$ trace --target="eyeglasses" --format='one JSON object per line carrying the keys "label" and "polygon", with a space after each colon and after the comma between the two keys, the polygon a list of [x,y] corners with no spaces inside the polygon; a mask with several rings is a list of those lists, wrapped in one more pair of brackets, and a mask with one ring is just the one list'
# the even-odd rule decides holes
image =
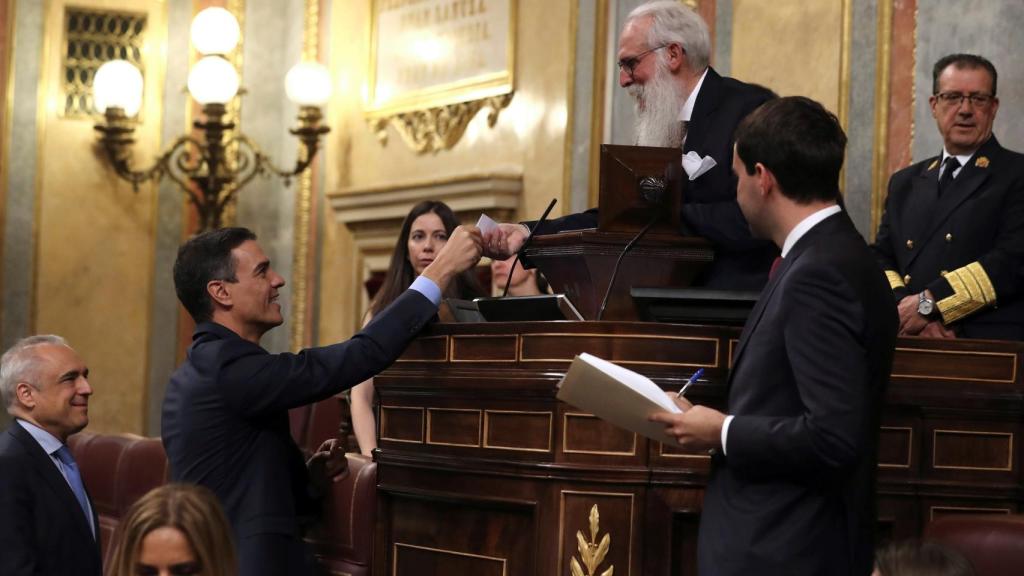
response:
{"label": "eyeglasses", "polygon": [[640,61],[649,54],[665,47],[669,46],[669,44],[665,44],[645,51],[635,56],[621,59],[617,63],[619,70],[625,72],[632,80],[636,66],[639,65]]}
{"label": "eyeglasses", "polygon": [[971,105],[976,108],[985,108],[995,99],[994,95],[981,93],[977,93],[967,94],[955,92],[943,92],[935,95],[939,102],[945,106],[950,107],[960,107],[965,99],[970,101]]}

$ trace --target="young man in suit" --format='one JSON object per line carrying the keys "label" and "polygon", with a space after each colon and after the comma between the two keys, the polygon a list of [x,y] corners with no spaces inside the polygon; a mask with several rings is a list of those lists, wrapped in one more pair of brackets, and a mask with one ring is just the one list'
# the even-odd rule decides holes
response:
{"label": "young man in suit", "polygon": [[[682,148],[684,154],[691,152],[715,159],[714,167],[687,182],[681,214],[685,234],[702,236],[713,242],[715,250],[714,262],[696,283],[711,288],[742,290],[760,290],[765,284],[770,264],[778,250],[769,242],[753,238],[736,202],[736,178],[730,169],[734,129],[744,117],[762,103],[774,97],[769,90],[721,76],[709,66],[711,43],[707,25],[694,11],[676,0],[660,0],[640,5],[629,14],[620,35],[618,53],[619,83],[634,99],[637,116],[637,145]],[[525,225],[505,223],[486,237],[488,254],[500,256],[518,251],[530,230]],[[542,223],[536,234],[549,234],[567,230],[597,227],[597,208]]]}
{"label": "young man in suit", "polygon": [[895,173],[891,178],[883,217],[873,246],[898,302],[902,335],[1024,340],[1024,229],[1024,155],[1003,148],[991,131],[999,105],[996,67],[985,58],[968,54],[954,54],[941,58],[933,67],[933,94],[928,100],[944,145],[942,153]]}
{"label": "young man in suit", "polygon": [[0,360],[0,391],[8,413],[16,419],[0,436],[0,575],[15,576],[68,574],[101,576],[101,565],[98,518],[67,444],[67,437],[84,429],[88,423],[88,402],[92,392],[85,363],[60,336],[42,335],[24,338],[11,347]]}
{"label": "young man in suit", "polygon": [[313,572],[312,558],[303,544],[303,531],[319,512],[318,498],[326,488],[327,478],[340,478],[348,462],[329,440],[307,464],[290,435],[288,409],[320,401],[371,377],[388,367],[436,313],[442,292],[454,276],[476,264],[480,256],[480,234],[475,228],[457,228],[435,259],[409,289],[350,340],[329,346],[306,349],[296,354],[270,354],[258,344],[263,334],[284,322],[278,298],[285,281],[274,271],[252,232],[243,228],[226,228],[199,235],[181,246],[173,269],[177,296],[197,324],[186,360],[171,377],[162,409],[162,438],[169,460],[172,480],[205,485],[219,497],[231,523],[238,548],[241,575],[299,576]]}
{"label": "young man in suit", "polygon": [[838,204],[838,181],[846,140],[837,118],[811,99],[791,96],[766,103],[746,119],[737,130],[733,169],[738,175],[738,200],[755,236],[770,239],[781,249],[782,258],[745,325],[729,374],[727,414],[680,400],[681,414],[659,413],[651,418],[663,423],[684,449],[713,452],[711,474],[704,500],[697,550],[701,575],[780,574],[867,576],[872,570],[875,472],[881,399],[889,377],[898,319],[887,284],[869,248]]}

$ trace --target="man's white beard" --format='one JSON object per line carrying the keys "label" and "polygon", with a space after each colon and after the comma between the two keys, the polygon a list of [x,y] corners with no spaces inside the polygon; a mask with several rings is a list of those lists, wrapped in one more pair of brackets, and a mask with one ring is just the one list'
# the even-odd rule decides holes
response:
{"label": "man's white beard", "polygon": [[679,122],[679,114],[684,102],[677,86],[664,64],[658,59],[655,76],[643,85],[634,84],[628,87],[628,93],[634,98],[634,107],[637,117],[635,125],[636,135],[636,145],[661,147],[680,148],[682,143],[681,126]]}

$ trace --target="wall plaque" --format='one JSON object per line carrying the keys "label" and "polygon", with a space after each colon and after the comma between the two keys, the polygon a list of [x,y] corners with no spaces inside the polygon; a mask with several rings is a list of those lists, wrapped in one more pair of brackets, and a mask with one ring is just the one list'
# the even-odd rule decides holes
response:
{"label": "wall plaque", "polygon": [[494,125],[501,110],[510,102],[514,88],[516,0],[373,0],[370,69],[370,84],[366,113],[382,144],[387,142],[386,125],[392,124],[412,148],[421,153],[450,148],[456,144],[470,121],[480,109],[489,108],[488,125]]}

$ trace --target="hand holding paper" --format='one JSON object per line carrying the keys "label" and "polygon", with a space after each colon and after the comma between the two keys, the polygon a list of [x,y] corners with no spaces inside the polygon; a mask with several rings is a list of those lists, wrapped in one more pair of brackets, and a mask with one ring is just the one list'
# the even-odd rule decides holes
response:
{"label": "hand holding paper", "polygon": [[481,214],[476,225],[479,229],[482,235],[486,236],[498,228],[498,223],[484,213]]}
{"label": "hand holding paper", "polygon": [[663,433],[675,439],[673,443],[688,451],[697,452],[704,452],[721,448],[721,430],[726,416],[719,411],[700,405],[693,406],[683,398],[674,398],[676,402],[684,411],[678,413],[660,412],[650,416],[650,421],[666,425]]}

